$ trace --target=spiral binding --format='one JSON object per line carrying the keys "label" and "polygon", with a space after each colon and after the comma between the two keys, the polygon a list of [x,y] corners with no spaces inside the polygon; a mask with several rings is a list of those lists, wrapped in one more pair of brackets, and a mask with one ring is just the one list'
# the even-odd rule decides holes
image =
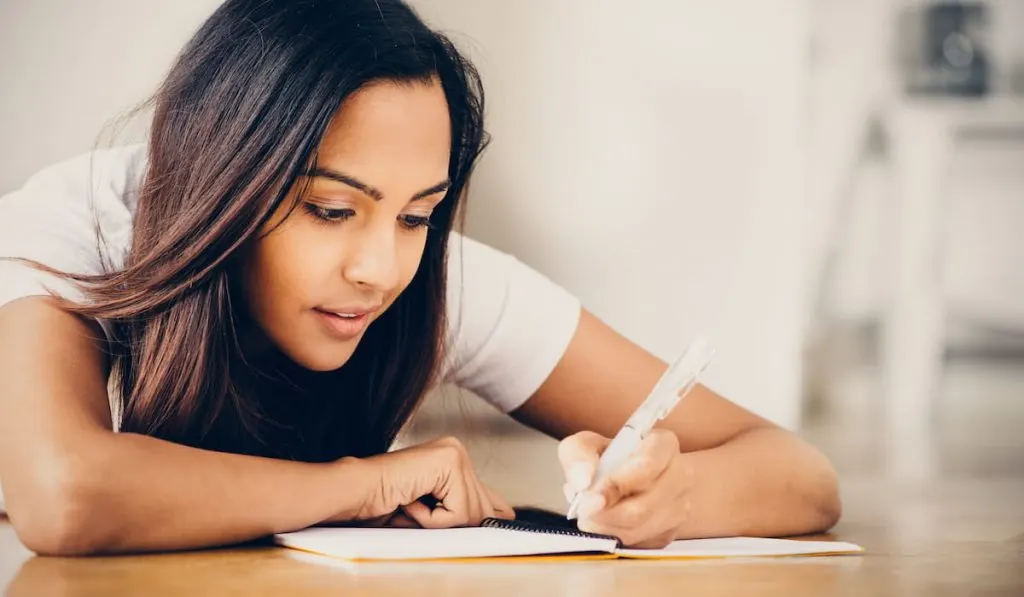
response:
{"label": "spiral binding", "polygon": [[550,534],[583,538],[589,538],[615,541],[618,545],[619,539],[613,536],[586,532],[571,528],[564,528],[546,525],[537,524],[516,520],[508,520],[496,518],[487,518],[481,522],[481,527],[545,534]]}

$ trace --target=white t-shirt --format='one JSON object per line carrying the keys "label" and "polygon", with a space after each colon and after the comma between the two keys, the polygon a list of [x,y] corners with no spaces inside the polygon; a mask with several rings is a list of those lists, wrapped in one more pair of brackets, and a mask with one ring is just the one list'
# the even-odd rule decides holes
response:
{"label": "white t-shirt", "polygon": [[[505,413],[523,404],[554,369],[575,331],[580,313],[580,302],[563,288],[511,256],[460,234],[452,234],[449,249],[448,295],[449,353],[443,357],[441,379],[472,391]],[[108,247],[104,254],[116,268],[122,266],[129,246],[138,190],[146,168],[146,146],[137,145],[90,152],[46,168],[29,179],[22,188],[0,198],[0,257],[27,257],[67,272],[100,273],[102,269],[101,252],[95,228],[98,224]],[[0,261],[0,306],[22,297],[47,294],[46,287],[68,298],[81,298],[69,284],[22,264]]]}

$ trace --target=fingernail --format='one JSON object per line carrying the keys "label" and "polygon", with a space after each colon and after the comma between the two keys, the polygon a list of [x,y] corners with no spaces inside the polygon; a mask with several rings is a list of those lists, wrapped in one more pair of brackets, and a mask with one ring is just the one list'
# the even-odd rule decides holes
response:
{"label": "fingernail", "polygon": [[571,484],[567,483],[563,485],[563,492],[567,503],[571,504],[575,497],[576,491]]}
{"label": "fingernail", "polygon": [[590,485],[593,473],[593,468],[590,464],[583,462],[572,464],[567,474],[569,485],[576,491],[583,491]]}
{"label": "fingernail", "polygon": [[597,533],[599,529],[593,523],[590,519],[578,519],[576,525],[578,530],[585,532],[593,533]]}
{"label": "fingernail", "polygon": [[605,505],[605,498],[602,494],[587,493],[581,500],[578,512],[578,518],[583,519],[588,518],[600,511]]}

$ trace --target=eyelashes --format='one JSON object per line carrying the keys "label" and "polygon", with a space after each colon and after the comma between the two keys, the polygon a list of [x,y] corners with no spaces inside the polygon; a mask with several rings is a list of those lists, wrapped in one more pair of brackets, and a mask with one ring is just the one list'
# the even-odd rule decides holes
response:
{"label": "eyelashes", "polygon": [[431,229],[435,229],[435,225],[431,222],[429,217],[419,216],[405,215],[399,217],[400,224],[410,230],[415,230],[420,228]]}
{"label": "eyelashes", "polygon": [[[339,209],[326,208],[306,201],[303,205],[304,210],[313,217],[320,223],[328,225],[335,224],[339,224],[350,218],[355,216],[355,211],[349,208],[337,208]],[[415,230],[423,228],[428,229],[434,229],[435,225],[430,220],[428,216],[404,215],[398,217],[400,225],[409,230]]]}
{"label": "eyelashes", "polygon": [[305,211],[321,222],[326,223],[339,223],[355,215],[354,210],[346,208],[340,209],[331,209],[322,207],[313,203],[305,202],[303,205]]}

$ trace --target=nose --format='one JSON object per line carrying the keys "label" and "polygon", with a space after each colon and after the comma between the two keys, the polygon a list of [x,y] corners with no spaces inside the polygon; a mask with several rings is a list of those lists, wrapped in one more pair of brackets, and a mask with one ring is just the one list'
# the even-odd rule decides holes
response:
{"label": "nose", "polygon": [[400,284],[400,274],[397,250],[397,238],[393,227],[383,226],[368,226],[351,234],[348,254],[343,267],[343,276],[350,284],[381,293],[388,293]]}

